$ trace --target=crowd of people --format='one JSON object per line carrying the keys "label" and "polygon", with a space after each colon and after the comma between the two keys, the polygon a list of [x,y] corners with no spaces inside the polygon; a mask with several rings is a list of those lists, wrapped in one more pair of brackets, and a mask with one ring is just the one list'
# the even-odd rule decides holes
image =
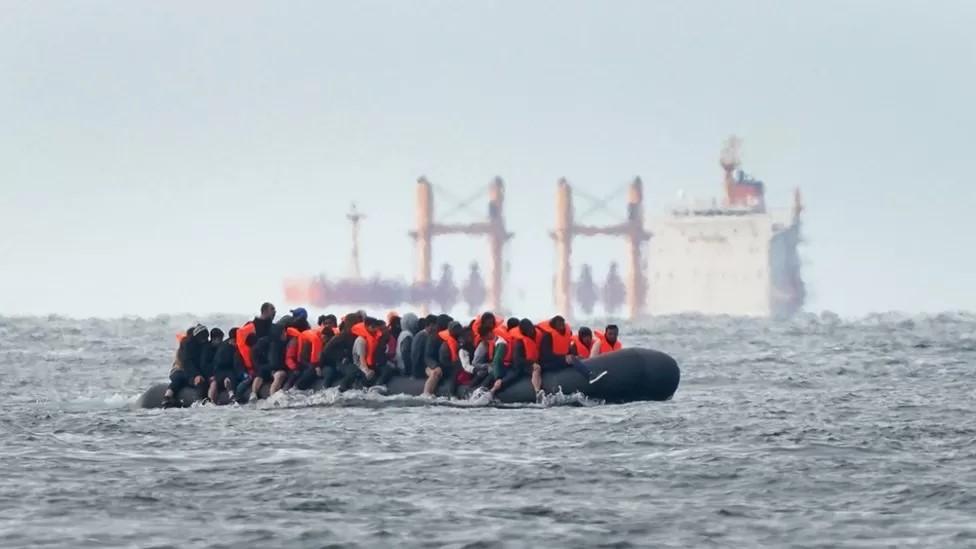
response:
{"label": "crowd of people", "polygon": [[607,372],[594,375],[580,359],[620,350],[617,325],[608,324],[602,332],[581,326],[575,333],[561,315],[539,323],[526,318],[501,319],[489,311],[464,324],[445,314],[421,316],[389,312],[384,320],[368,316],[362,310],[345,315],[340,321],[334,314],[320,315],[312,328],[305,308],[296,308],[276,320],[277,312],[271,303],[262,304],[259,316],[227,332],[197,324],[178,336],[179,344],[163,406],[177,405],[179,391],[187,386],[196,390],[199,399],[207,398],[216,403],[219,391],[227,391],[232,395],[259,398],[261,387],[269,383],[269,394],[292,388],[308,390],[320,382],[326,388],[336,383],[341,391],[356,387],[385,392],[386,384],[394,374],[424,379],[424,396],[434,395],[444,383],[452,396],[459,385],[488,392],[492,397],[518,380],[529,377],[538,399],[543,396],[542,373],[571,367],[596,384]]}

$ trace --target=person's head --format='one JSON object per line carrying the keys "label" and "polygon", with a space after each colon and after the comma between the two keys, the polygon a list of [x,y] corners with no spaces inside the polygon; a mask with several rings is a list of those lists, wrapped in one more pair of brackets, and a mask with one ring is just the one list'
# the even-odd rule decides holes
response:
{"label": "person's head", "polygon": [[366,328],[371,332],[378,331],[381,327],[381,322],[377,319],[373,317],[365,317],[363,321]]}
{"label": "person's head", "polygon": [[408,312],[404,314],[402,319],[401,324],[402,329],[407,331],[412,334],[416,334],[418,330],[418,320],[417,316],[413,313]]}
{"label": "person's head", "polygon": [[393,337],[398,337],[402,330],[402,321],[401,317],[397,316],[392,316],[388,322],[388,327],[390,332]]}
{"label": "person's head", "polygon": [[292,317],[296,320],[303,320],[301,319],[307,320],[308,315],[306,309],[302,307],[298,307],[289,311]]}
{"label": "person's head", "polygon": [[319,325],[328,328],[334,328],[338,325],[336,316],[333,314],[329,314],[320,316]]}
{"label": "person's head", "polygon": [[457,338],[459,343],[464,346],[468,346],[472,344],[474,340],[472,329],[467,327],[461,330]]}
{"label": "person's head", "polygon": [[426,321],[426,325],[425,329],[429,332],[433,333],[438,330],[438,316],[433,314],[428,314],[425,319]]}
{"label": "person's head", "polygon": [[584,326],[579,328],[578,333],[578,338],[582,343],[588,347],[592,344],[592,340],[593,336],[591,329]]}
{"label": "person's head", "polygon": [[480,326],[490,326],[489,331],[494,330],[496,322],[494,314],[490,312],[484,312],[480,318]]}
{"label": "person's head", "polygon": [[260,318],[266,320],[273,320],[276,315],[276,310],[273,304],[266,302],[261,305],[260,312]]}
{"label": "person's head", "polygon": [[486,323],[481,323],[478,328],[477,334],[482,340],[486,340],[491,339],[491,335],[494,329],[495,328],[490,328]]}
{"label": "person's head", "polygon": [[549,322],[550,327],[554,330],[559,333],[564,333],[566,326],[565,318],[560,315],[556,315],[551,318]]}
{"label": "person's head", "polygon": [[195,340],[202,343],[206,343],[209,338],[209,333],[205,325],[200,324],[196,324],[192,329],[190,334],[193,338]]}
{"label": "person's head", "polygon": [[222,342],[224,337],[223,331],[220,328],[216,327],[211,329],[209,338],[211,343],[217,344]]}
{"label": "person's head", "polygon": [[437,315],[436,322],[437,330],[440,331],[444,330],[448,328],[453,319],[449,315],[445,314]]}
{"label": "person's head", "polygon": [[613,324],[607,325],[605,330],[604,335],[606,339],[609,343],[615,343],[617,340],[619,330],[617,325]]}
{"label": "person's head", "polygon": [[464,329],[464,327],[458,322],[451,321],[448,326],[447,329],[450,336],[456,339],[459,337]]}
{"label": "person's head", "polygon": [[394,318],[400,318],[400,315],[395,311],[392,310],[387,312],[386,317],[386,322],[388,326],[392,326],[393,322],[392,322]]}
{"label": "person's head", "polygon": [[227,336],[228,342],[232,345],[236,345],[236,337],[238,329],[237,327],[232,327],[228,332]]}
{"label": "person's head", "polygon": [[506,322],[506,327],[508,330],[512,330],[520,325],[520,321],[518,318],[514,317],[510,317]]}
{"label": "person's head", "polygon": [[535,327],[532,321],[528,318],[524,318],[519,321],[518,327],[522,335],[531,338],[535,338]]}

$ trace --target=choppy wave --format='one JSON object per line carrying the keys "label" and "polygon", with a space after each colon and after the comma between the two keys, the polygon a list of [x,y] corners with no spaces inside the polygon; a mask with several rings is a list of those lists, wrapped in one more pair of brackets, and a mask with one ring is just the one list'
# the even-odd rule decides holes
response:
{"label": "choppy wave", "polygon": [[[177,331],[198,319],[185,315],[118,319],[0,318],[0,457],[5,474],[0,494],[0,542],[4,547],[219,546],[534,546],[737,546],[746,547],[827,546],[972,547],[976,539],[971,513],[976,503],[976,431],[971,420],[976,409],[976,314],[959,312],[925,315],[885,313],[850,319],[828,312],[803,314],[787,321],[693,316],[655,318],[624,329],[626,343],[664,349],[682,365],[682,383],[672,402],[605,405],[574,395],[558,395],[543,403],[500,408],[480,400],[461,401],[352,392],[282,393],[259,403],[221,407],[202,405],[180,410],[140,410],[132,405],[146,387],[166,378]],[[225,327],[244,319],[224,316],[198,320]]]}

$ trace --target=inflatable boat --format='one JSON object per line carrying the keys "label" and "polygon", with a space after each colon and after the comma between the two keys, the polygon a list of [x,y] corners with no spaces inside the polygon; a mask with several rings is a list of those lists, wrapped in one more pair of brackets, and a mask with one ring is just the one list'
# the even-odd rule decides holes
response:
{"label": "inflatable boat", "polygon": [[[591,383],[575,369],[567,368],[554,372],[546,372],[543,376],[543,388],[548,393],[561,392],[565,394],[581,393],[588,397],[602,400],[608,403],[622,403],[638,401],[660,401],[669,400],[677,389],[680,379],[680,370],[675,360],[667,354],[654,350],[635,348],[628,348],[582,361],[595,375],[606,372],[598,381]],[[530,379],[526,376],[496,395],[496,399],[503,403],[529,403],[537,401]],[[425,380],[396,374],[388,381],[386,395],[422,395]],[[159,383],[151,387],[140,397],[137,406],[143,408],[160,408],[168,383]],[[458,386],[453,394],[449,394],[449,385],[442,382],[437,395],[444,397],[467,398],[470,388],[466,386]],[[194,388],[183,388],[178,395],[179,406],[191,406],[200,396]],[[233,398],[224,391],[218,398],[218,404],[229,403]],[[261,388],[261,397],[267,397],[268,383]],[[237,396],[238,401],[248,401],[250,390],[247,394]],[[321,383],[312,390],[323,389]]]}

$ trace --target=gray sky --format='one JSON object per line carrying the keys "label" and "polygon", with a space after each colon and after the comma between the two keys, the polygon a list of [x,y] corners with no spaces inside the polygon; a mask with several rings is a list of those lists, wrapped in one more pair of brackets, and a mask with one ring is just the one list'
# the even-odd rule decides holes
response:
{"label": "gray sky", "polygon": [[[649,216],[674,203],[677,191],[708,198],[720,192],[719,148],[730,132],[744,137],[744,168],[767,182],[769,203],[786,208],[794,185],[802,189],[806,203],[805,278],[812,293],[807,308],[857,316],[871,311],[976,309],[974,244],[976,205],[971,157],[976,116],[976,2],[935,2],[568,2],[43,2],[2,0],[0,15],[0,314],[110,315],[252,310],[263,299],[281,300],[281,278],[324,271],[346,273],[349,230],[343,214],[354,199],[369,217],[363,229],[363,270],[410,278],[414,267],[407,231],[413,223],[413,184],[419,174],[464,196],[499,174],[507,181],[512,294],[536,314],[551,305],[553,199],[556,179],[566,175],[578,189],[601,195],[639,174],[646,184]],[[484,260],[486,243],[451,239],[435,249],[435,262],[450,260],[461,272],[472,259]],[[610,256],[623,260],[624,244],[602,239],[579,247],[577,255],[592,258],[601,279]]]}

